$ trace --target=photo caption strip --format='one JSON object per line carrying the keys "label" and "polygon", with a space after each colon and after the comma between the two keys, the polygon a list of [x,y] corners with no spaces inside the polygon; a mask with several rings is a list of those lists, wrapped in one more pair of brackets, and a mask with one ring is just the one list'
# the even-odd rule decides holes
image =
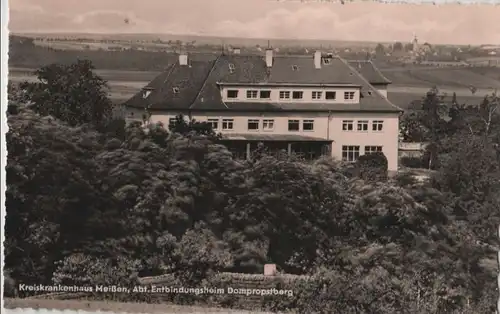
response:
{"label": "photo caption strip", "polygon": [[[232,294],[257,295],[261,295],[265,289],[242,289],[230,290],[222,288],[209,288],[205,287],[197,288],[170,288],[164,287],[159,289],[147,288],[144,286],[138,286],[131,289],[117,286],[103,286],[99,285],[92,288],[95,292],[120,292],[129,293],[133,292],[162,293],[180,293],[195,294],[208,293],[221,294],[228,293]],[[281,2],[320,3],[335,3],[346,4],[354,2],[376,2],[386,4],[424,4],[441,5],[452,4],[475,5],[500,5],[500,1],[490,0],[486,0],[470,1],[466,0],[458,1],[445,0],[441,1],[431,1],[427,0],[417,1],[394,1],[388,0],[384,1],[368,0],[345,0],[341,1],[331,0],[275,0]],[[66,310],[63,308],[56,310],[51,310],[39,309],[39,307],[50,307],[55,306],[47,302],[36,300],[31,300],[26,304],[34,309],[12,308],[8,308],[5,313],[56,313],[60,312],[69,313],[73,312],[82,314],[89,313],[104,313],[100,311],[89,312],[81,310],[77,311]],[[8,43],[2,39],[2,82],[6,81],[4,69],[6,68],[7,62],[4,46]],[[75,288],[61,286],[55,290],[62,291],[81,290],[85,291],[90,289],[85,287]],[[25,285],[21,288],[25,291],[35,291],[38,289],[33,286],[27,286]],[[6,152],[2,142],[2,170],[5,165],[4,160]],[[5,19],[2,13],[2,37],[4,38]],[[2,83],[2,96],[6,101],[6,89]],[[497,314],[500,313],[500,294],[497,301]],[[6,130],[5,118],[2,114],[2,129]],[[499,294],[500,292],[500,273],[499,271],[497,279]],[[500,249],[497,255],[497,262],[500,271]],[[2,193],[5,193],[5,181],[2,181]],[[111,310],[116,313],[125,313],[116,308]],[[2,201],[2,214],[5,215],[5,205]],[[52,290],[48,286],[37,291]],[[287,296],[289,290],[283,290],[283,294]],[[4,7],[5,0],[2,4],[2,11],[5,12]],[[497,231],[500,240],[500,225]],[[98,306],[106,308],[105,304],[98,304]],[[2,272],[3,270],[3,261],[4,257],[2,252]],[[5,301],[2,295],[2,308]],[[15,306],[17,303],[10,303],[9,306]],[[92,302],[88,302],[82,306],[87,306]],[[230,313],[247,313],[241,312],[233,311]],[[4,229],[3,220],[2,223],[2,234]],[[293,291],[289,293],[293,294]]]}

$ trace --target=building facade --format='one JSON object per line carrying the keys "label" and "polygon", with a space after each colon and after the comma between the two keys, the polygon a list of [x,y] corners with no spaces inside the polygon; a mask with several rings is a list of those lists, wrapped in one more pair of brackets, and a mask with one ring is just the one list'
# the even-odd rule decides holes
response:
{"label": "building facade", "polygon": [[148,111],[147,122],[152,123],[160,122],[167,126],[174,121],[175,115],[182,114],[194,120],[208,122],[217,133],[222,133],[225,144],[238,156],[249,158],[259,142],[275,151],[277,150],[298,153],[309,159],[313,159],[325,154],[348,161],[355,161],[360,155],[380,151],[386,155],[391,172],[398,169],[398,142],[400,109],[387,100],[387,87],[390,83],[370,61],[346,61],[340,58],[316,52],[313,56],[277,56],[273,50],[267,50],[265,56],[246,56],[239,54],[221,55],[210,61],[193,61],[185,54],[179,55],[179,60],[147,85],[143,90],[125,103],[127,118],[141,120],[144,113]]}

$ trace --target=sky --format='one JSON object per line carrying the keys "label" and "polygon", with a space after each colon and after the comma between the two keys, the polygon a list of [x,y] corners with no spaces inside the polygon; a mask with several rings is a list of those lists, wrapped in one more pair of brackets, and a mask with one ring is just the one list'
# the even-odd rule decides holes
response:
{"label": "sky", "polygon": [[102,33],[161,33],[181,35],[201,35],[229,37],[342,40],[387,42],[398,41],[409,42],[415,33],[421,42],[428,42],[432,44],[460,44],[465,45],[500,44],[500,5],[463,5],[449,4],[445,5],[387,4],[372,2],[353,2],[345,4],[275,0],[92,0],[10,0],[9,4],[10,12],[9,31],[14,32],[69,32]]}

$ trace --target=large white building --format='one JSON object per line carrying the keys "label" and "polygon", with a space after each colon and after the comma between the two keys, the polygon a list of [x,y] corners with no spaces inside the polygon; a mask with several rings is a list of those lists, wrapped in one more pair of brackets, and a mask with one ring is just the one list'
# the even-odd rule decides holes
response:
{"label": "large white building", "polygon": [[398,150],[399,116],[402,110],[391,103],[387,98],[387,87],[390,83],[370,61],[346,61],[338,57],[317,52],[309,56],[278,56],[273,50],[267,50],[265,56],[247,56],[236,53],[221,55],[209,61],[191,60],[187,54],[180,54],[178,60],[152,81],[140,92],[125,103],[128,118],[140,120],[147,109],[151,123],[161,122],[167,127],[179,113],[199,121],[208,121],[215,131],[222,133],[226,145],[235,152],[245,153],[248,158],[259,141],[272,148],[302,153],[312,159],[327,153],[339,159],[354,161],[361,155],[381,150],[387,158],[390,172],[398,169]]}

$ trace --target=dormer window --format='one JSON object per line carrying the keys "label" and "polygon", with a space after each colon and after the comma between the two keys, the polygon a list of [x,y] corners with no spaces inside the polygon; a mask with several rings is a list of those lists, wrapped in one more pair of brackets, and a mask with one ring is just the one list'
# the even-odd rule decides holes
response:
{"label": "dormer window", "polygon": [[177,87],[173,87],[173,92],[174,94],[178,94],[179,92],[179,88]]}
{"label": "dormer window", "polygon": [[331,64],[331,58],[323,58],[323,63],[326,65]]}
{"label": "dormer window", "polygon": [[296,65],[292,65],[292,69],[293,71],[297,71],[298,70],[298,66]]}
{"label": "dormer window", "polygon": [[235,69],[235,65],[232,63],[229,64],[229,69],[230,73],[234,73]]}
{"label": "dormer window", "polygon": [[151,88],[145,88],[143,91],[143,97],[144,99],[148,98],[151,93],[154,90]]}

